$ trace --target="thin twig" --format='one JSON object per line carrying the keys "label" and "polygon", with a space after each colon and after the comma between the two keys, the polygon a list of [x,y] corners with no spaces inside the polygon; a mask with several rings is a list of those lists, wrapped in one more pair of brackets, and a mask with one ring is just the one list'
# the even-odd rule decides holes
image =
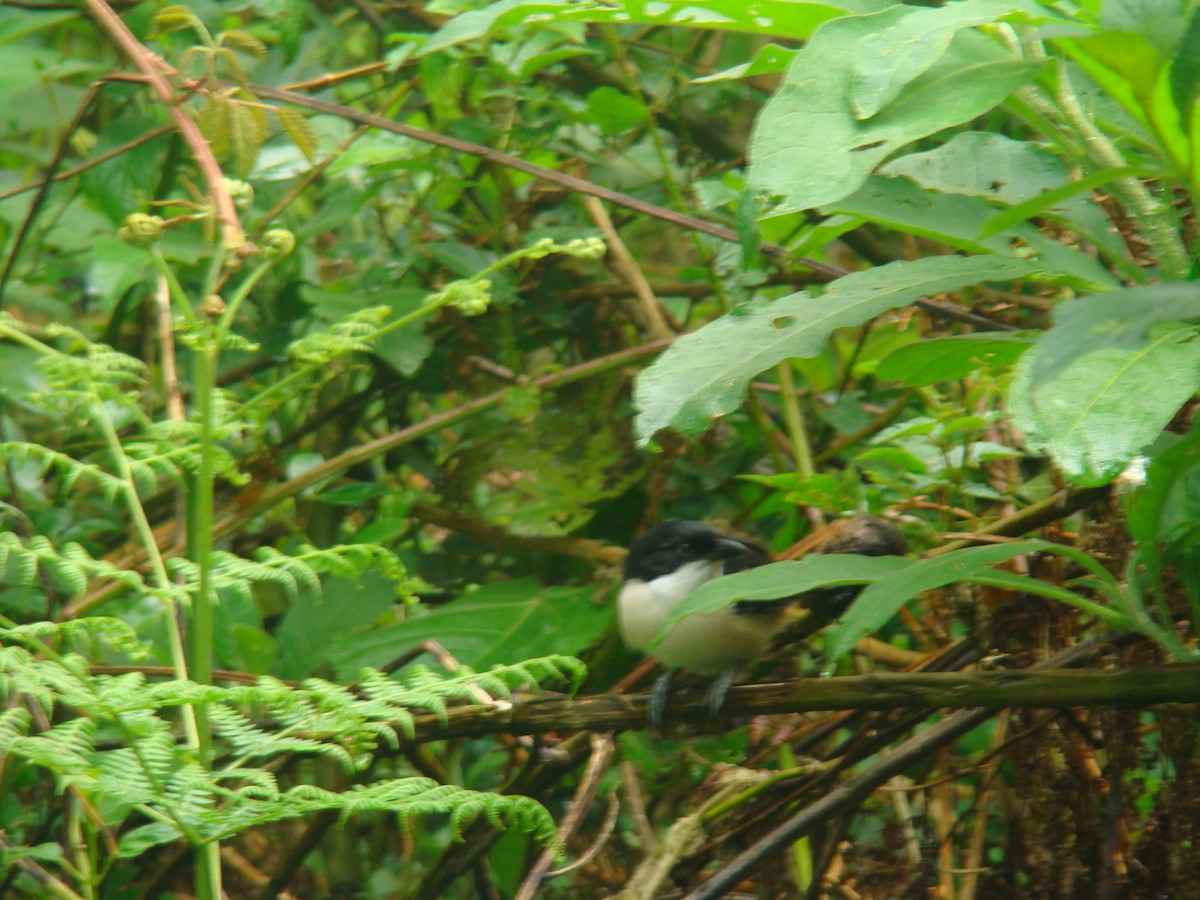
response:
{"label": "thin twig", "polygon": [[[590,736],[591,754],[568,811],[559,824],[558,839],[564,845],[573,837],[593,803],[614,748],[614,740],[612,734],[594,734]],[[555,858],[554,848],[546,848],[526,875],[513,900],[532,900],[538,894],[544,877],[550,870]]]}
{"label": "thin twig", "polygon": [[637,303],[635,308],[638,312],[637,316],[644,331],[653,339],[670,338],[675,333],[668,323],[661,305],[636,261],[624,243],[600,201],[592,196],[583,193],[581,200],[588,215],[600,231],[609,249],[608,259],[612,268],[631,288]]}
{"label": "thin twig", "polygon": [[13,272],[22,247],[31,230],[55,180],[55,175],[69,148],[71,135],[80,127],[85,116],[102,87],[101,83],[97,82],[90,85],[82,97],[72,120],[59,140],[55,150],[55,154],[14,238],[13,243],[0,274],[0,302]]}

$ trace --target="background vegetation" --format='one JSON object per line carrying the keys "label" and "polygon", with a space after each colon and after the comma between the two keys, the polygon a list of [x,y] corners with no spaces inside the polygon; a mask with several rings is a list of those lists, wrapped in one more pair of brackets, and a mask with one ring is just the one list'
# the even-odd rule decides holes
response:
{"label": "background vegetation", "polygon": [[[1200,366],[1194,196],[1200,186],[1200,15],[1179,0],[959,1],[936,7],[858,0],[309,2],[0,2],[0,753],[0,894],[33,897],[303,897],[762,896],[1151,897],[1195,891],[1200,800],[1194,706],[1152,704],[1197,700],[1196,433],[1191,425]],[[818,640],[822,593],[791,626],[795,644],[752,674],[771,689],[735,688],[721,720],[705,719],[702,686],[682,690],[665,734],[644,730],[643,667],[611,637],[611,596],[629,540],[666,517],[718,520],[789,560],[714,585],[697,606],[863,585],[858,602]],[[859,549],[839,523],[881,515],[905,532],[911,556],[872,559],[807,551]]]}

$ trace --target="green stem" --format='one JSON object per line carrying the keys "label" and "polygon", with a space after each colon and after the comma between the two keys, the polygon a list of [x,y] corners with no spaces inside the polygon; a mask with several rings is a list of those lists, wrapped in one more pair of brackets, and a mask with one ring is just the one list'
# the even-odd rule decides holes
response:
{"label": "green stem", "polygon": [[227,304],[227,308],[219,320],[218,327],[222,334],[229,330],[240,306],[258,282],[275,263],[275,258],[267,258],[262,260],[250,275],[243,281]]}
{"label": "green stem", "polygon": [[[115,428],[102,403],[95,403],[93,409],[95,418],[99,424],[105,444],[109,449],[122,486],[122,493],[136,533],[145,550],[150,567],[152,584],[160,591],[166,616],[169,649],[176,678],[182,681],[189,678],[187,656],[184,650],[176,604],[170,593],[172,586],[151,525],[139,498],[132,470]],[[183,721],[189,746],[199,747],[199,732],[195,706],[185,705],[183,709]]]}
{"label": "green stem", "polygon": [[195,319],[190,302],[186,294],[173,271],[162,254],[161,250],[157,244],[150,246],[149,251],[156,268],[166,281],[173,308],[179,310],[189,325],[194,324]]}
{"label": "green stem", "polygon": [[[217,353],[214,341],[207,340],[195,353],[193,394],[200,426],[200,460],[198,470],[192,481],[191,514],[190,523],[193,527],[190,542],[194,562],[198,569],[198,589],[193,599],[190,635],[190,657],[193,681],[203,684],[211,684],[213,656],[213,604],[212,553],[213,492],[215,477],[214,445],[216,428],[214,402],[215,376]],[[203,716],[199,754],[201,765],[209,766],[211,752],[210,737],[205,731],[207,716]],[[198,714],[205,708],[199,704]]]}
{"label": "green stem", "polygon": [[[1165,280],[1180,281],[1186,279],[1190,268],[1188,254],[1171,220],[1167,206],[1135,178],[1121,178],[1110,183],[1110,189],[1140,226],[1141,233],[1150,244],[1159,263]],[[1060,60],[1058,70],[1057,100],[1060,109],[1069,122],[1084,139],[1084,149],[1093,162],[1103,167],[1120,168],[1126,166],[1127,162],[1112,142],[1095,125],[1083,110],[1074,92],[1064,61]]]}
{"label": "green stem", "polygon": [[[217,414],[215,405],[216,375],[223,325],[206,323],[198,336],[200,340],[193,355],[194,367],[193,399],[200,426],[200,460],[197,473],[190,481],[188,500],[188,542],[190,554],[198,572],[197,590],[193,598],[189,637],[193,681],[211,685],[214,653],[214,587],[212,573],[214,488],[215,483]],[[206,900],[220,900],[223,896],[219,841],[196,845],[195,885],[197,896]],[[212,742],[207,703],[199,702],[194,705],[198,731],[197,760],[205,770],[212,769]],[[223,271],[226,251],[218,241],[209,264],[202,296],[207,297],[216,291]],[[235,293],[238,305],[265,269],[261,269],[246,280],[251,283]],[[233,320],[228,308],[220,321]]]}
{"label": "green stem", "polygon": [[804,477],[810,477],[816,472],[802,412],[796,392],[790,361],[785,360],[777,365],[777,372],[779,377],[783,410],[797,472]]}

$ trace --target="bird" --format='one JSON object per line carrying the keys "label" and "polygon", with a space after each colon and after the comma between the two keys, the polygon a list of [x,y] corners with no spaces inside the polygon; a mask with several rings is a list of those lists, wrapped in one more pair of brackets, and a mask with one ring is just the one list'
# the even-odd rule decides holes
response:
{"label": "bird", "polygon": [[[719,576],[757,567],[771,561],[766,551],[754,543],[729,537],[704,522],[670,519],[648,529],[629,548],[617,601],[619,635],[628,647],[652,655],[669,668],[655,683],[649,705],[650,724],[660,730],[671,678],[679,668],[713,678],[708,695],[710,714],[718,713],[737,670],[767,656],[777,645],[801,640],[843,613],[862,590],[862,585],[816,589],[801,595],[766,601],[740,601],[712,613],[696,612],[676,622],[657,645],[649,646],[678,605],[703,584]],[[908,546],[896,525],[879,517],[862,515],[833,522],[793,548],[812,553],[853,553],[867,556],[904,555]],[[808,614],[788,625],[787,608],[798,601]]]}
{"label": "bird", "polygon": [[649,646],[675,608],[697,588],[716,577],[760,565],[769,560],[765,552],[754,544],[728,537],[704,522],[670,519],[648,529],[630,546],[617,602],[617,619],[622,639],[628,647],[651,654],[669,669],[656,681],[649,704],[650,724],[660,729],[671,678],[679,668],[715,678],[709,692],[709,711],[718,712],[737,669],[765,656],[777,631],[783,626],[787,601],[738,603],[711,613],[695,613],[677,621],[657,645]]}

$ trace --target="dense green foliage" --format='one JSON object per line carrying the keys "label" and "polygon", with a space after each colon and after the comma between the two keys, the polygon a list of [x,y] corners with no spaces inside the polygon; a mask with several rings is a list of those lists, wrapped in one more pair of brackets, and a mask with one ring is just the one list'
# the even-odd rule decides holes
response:
{"label": "dense green foliage", "polygon": [[[963,0],[933,7],[860,0],[308,2],[84,3],[88,11],[0,1],[0,770],[0,893],[34,897],[275,896],[599,896],[696,888],[744,849],[923,721],[906,713],[790,715],[701,736],[628,731],[615,742],[573,717],[537,737],[488,734],[471,712],[614,689],[636,662],[612,640],[610,595],[625,544],[644,526],[665,517],[721,519],[783,553],[821,540],[825,523],[868,512],[898,523],[919,559],[807,556],[722,579],[692,597],[691,610],[854,583],[865,590],[827,636],[764,664],[760,679],[853,670],[878,635],[873,665],[966,665],[986,656],[1027,667],[1098,634],[1122,633],[1108,663],[1193,661],[1200,610],[1194,398],[1200,379],[1194,200],[1200,188],[1200,12],[1176,0],[1090,0],[1079,5]],[[959,897],[1169,895],[1200,880],[1196,727],[1184,713],[1007,711],[907,767],[855,814],[860,797],[752,868],[765,895],[798,895],[828,880],[867,896],[898,896],[937,885]],[[583,863],[542,880],[566,856]]]}

